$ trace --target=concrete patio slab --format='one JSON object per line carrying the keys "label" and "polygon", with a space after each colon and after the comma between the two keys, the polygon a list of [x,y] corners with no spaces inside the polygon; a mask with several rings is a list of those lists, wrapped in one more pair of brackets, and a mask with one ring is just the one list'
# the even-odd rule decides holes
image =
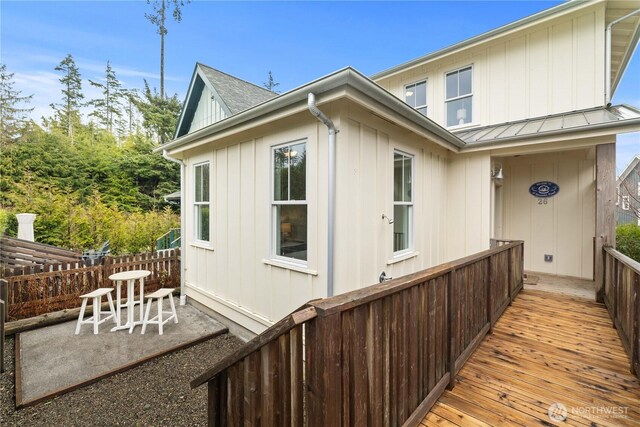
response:
{"label": "concrete patio slab", "polygon": [[525,271],[527,276],[524,283],[524,289],[552,292],[567,295],[580,297],[595,300],[596,296],[596,286],[594,281],[585,279],[563,276],[558,276],[542,273]]}
{"label": "concrete patio slab", "polygon": [[[158,325],[148,325],[145,334],[141,335],[141,326],[137,326],[131,335],[125,330],[109,332],[115,324],[110,320],[100,325],[99,334],[93,335],[93,325],[83,325],[79,335],[74,334],[76,325],[75,321],[60,324],[18,334],[16,338],[16,406],[23,407],[43,401],[131,368],[167,353],[196,344],[227,332],[227,327],[190,305],[180,306],[175,298],[176,309],[179,323],[170,322],[164,325],[163,336],[158,335]],[[151,317],[157,313],[155,302],[151,312]],[[121,315],[126,322],[126,309]],[[168,311],[168,301],[163,305]]]}

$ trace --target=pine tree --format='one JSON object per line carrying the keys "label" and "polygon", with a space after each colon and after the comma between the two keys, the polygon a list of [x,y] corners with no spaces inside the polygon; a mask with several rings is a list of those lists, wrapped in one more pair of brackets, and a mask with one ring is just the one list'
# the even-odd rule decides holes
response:
{"label": "pine tree", "polygon": [[141,114],[143,118],[143,125],[148,132],[150,137],[154,137],[161,144],[170,140],[176,127],[181,107],[181,103],[178,99],[176,94],[169,98],[164,98],[155,90],[151,91],[148,82],[144,80],[145,87],[143,93],[144,99],[136,98],[134,103]]}
{"label": "pine tree", "polygon": [[[160,96],[163,100],[165,96],[164,85],[164,53],[165,37],[167,33],[166,20],[166,15],[167,9],[173,5],[172,15],[175,21],[179,23],[182,19],[182,13],[181,9],[185,4],[184,0],[154,0],[152,5],[153,13],[149,14],[145,13],[145,18],[150,21],[153,25],[157,27],[157,33],[161,36],[160,77]],[[151,0],[147,0],[147,4],[151,4]],[[186,0],[186,4],[191,1]]]}
{"label": "pine tree", "polygon": [[88,104],[94,107],[94,111],[88,115],[95,117],[98,121],[110,133],[114,133],[114,125],[122,116],[122,99],[124,95],[121,87],[121,83],[117,78],[115,72],[111,66],[109,61],[107,61],[104,83],[89,80],[91,85],[100,89],[103,97],[91,100]]}
{"label": "pine tree", "polygon": [[134,128],[137,128],[136,119],[135,102],[137,95],[136,89],[124,89],[122,91],[125,103],[124,104],[124,118],[126,122],[128,129],[128,135],[134,135]]}
{"label": "pine tree", "polygon": [[271,70],[268,73],[268,78],[267,82],[263,82],[263,86],[267,89],[271,91],[273,91],[277,93],[274,89],[281,84],[277,82],[276,83]]}
{"label": "pine tree", "polygon": [[64,73],[60,80],[63,86],[62,93],[63,95],[61,104],[50,104],[56,113],[60,127],[66,130],[68,136],[73,143],[73,133],[74,129],[80,122],[80,115],[79,108],[84,97],[82,90],[82,80],[79,71],[71,54],[68,54],[54,70]]}
{"label": "pine tree", "polygon": [[29,103],[33,95],[25,96],[21,96],[21,91],[13,88],[15,83],[13,80],[14,73],[8,73],[5,64],[0,64],[0,148],[4,147],[16,138],[19,131],[24,125],[26,121],[26,113],[31,112],[34,108],[20,108],[21,104]]}

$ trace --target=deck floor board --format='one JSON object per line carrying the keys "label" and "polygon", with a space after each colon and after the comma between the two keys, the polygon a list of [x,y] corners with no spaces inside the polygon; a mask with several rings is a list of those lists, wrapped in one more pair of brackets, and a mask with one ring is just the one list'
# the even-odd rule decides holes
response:
{"label": "deck floor board", "polygon": [[[586,299],[531,290],[523,290],[494,327],[493,333],[486,338],[458,374],[456,387],[444,393],[421,422],[422,427],[440,426],[565,425],[579,426],[640,426],[640,381],[630,373],[628,358],[604,306]],[[549,406],[555,403],[563,404],[567,411],[567,419],[563,422],[549,418]]]}

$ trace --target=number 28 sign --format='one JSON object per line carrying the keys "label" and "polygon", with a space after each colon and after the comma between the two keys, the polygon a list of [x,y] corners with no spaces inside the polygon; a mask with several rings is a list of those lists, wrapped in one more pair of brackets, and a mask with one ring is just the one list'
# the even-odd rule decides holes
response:
{"label": "number 28 sign", "polygon": [[547,204],[547,199],[554,196],[559,193],[560,187],[556,183],[548,181],[541,181],[537,182],[530,186],[529,190],[530,194],[537,198],[538,198],[538,204]]}

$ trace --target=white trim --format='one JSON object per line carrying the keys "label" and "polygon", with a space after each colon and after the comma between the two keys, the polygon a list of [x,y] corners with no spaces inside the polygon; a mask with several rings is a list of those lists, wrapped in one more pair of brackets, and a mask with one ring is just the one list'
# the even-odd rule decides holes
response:
{"label": "white trim", "polygon": [[429,111],[428,102],[428,86],[429,88],[428,78],[424,77],[426,78],[411,82],[403,85],[403,90],[404,92],[403,97],[406,104],[407,98],[406,94],[408,86],[416,86],[421,83],[425,83],[425,104],[423,105],[410,106],[417,111],[421,108],[425,109],[424,116],[428,116]]}
{"label": "white trim", "polygon": [[[293,269],[297,269],[303,272],[308,271],[309,255],[309,234],[308,230],[309,206],[307,195],[308,190],[307,186],[308,182],[308,170],[305,165],[305,200],[275,200],[275,151],[280,148],[301,144],[305,144],[305,152],[308,152],[309,138],[303,137],[286,142],[275,144],[270,146],[270,162],[269,166],[270,170],[270,222],[271,228],[269,246],[269,256],[276,266]],[[284,206],[282,205],[297,206],[306,206],[307,210],[307,233],[306,237],[307,255],[307,260],[301,260],[283,256],[278,254],[276,248],[276,239],[279,238],[279,234],[276,223],[275,213],[277,206]],[[290,192],[291,186],[290,169],[287,175],[289,181],[287,187]]]}
{"label": "white trim", "polygon": [[303,264],[293,263],[289,261],[292,258],[280,257],[276,257],[271,259],[262,259],[262,263],[272,266],[290,270],[309,275],[316,276],[319,274],[316,270],[306,268]]}
{"label": "white trim", "polygon": [[213,246],[211,244],[207,244],[207,242],[197,240],[188,244],[192,247],[213,251],[215,250]]}
{"label": "white trim", "polygon": [[[187,296],[192,298],[253,332],[258,334],[275,323],[260,315],[252,312],[241,306],[231,301],[225,299],[209,291],[203,289],[187,281],[184,286],[193,294]],[[200,297],[209,300],[204,302],[199,298],[194,296],[193,293]],[[253,325],[248,325],[247,319]],[[256,331],[258,328],[262,330]]]}
{"label": "white trim", "polygon": [[414,251],[412,250],[411,252],[402,254],[399,255],[390,260],[387,260],[386,265],[391,265],[417,257],[420,253],[418,251]]}
{"label": "white trim", "polygon": [[[474,63],[472,63],[467,65],[451,69],[443,73],[444,93],[444,125],[447,130],[456,130],[468,126],[477,126],[478,124],[474,122],[475,110],[475,100],[474,91],[475,87],[474,76],[475,76]],[[447,103],[466,98],[471,98],[471,121],[468,123],[447,126],[448,120],[448,112]],[[458,88],[459,90],[459,72],[468,68],[471,70],[471,93],[460,96],[458,91],[458,96],[451,98],[447,98],[447,75],[456,72],[458,73]]]}
{"label": "white trim", "polygon": [[[416,155],[398,148],[394,148],[392,158],[392,169],[391,173],[392,179],[392,191],[391,195],[393,210],[395,213],[395,206],[409,206],[408,215],[408,237],[407,248],[398,251],[394,251],[395,237],[392,240],[392,255],[393,259],[400,258],[410,253],[415,252],[415,198]],[[395,201],[395,154],[399,154],[403,156],[411,159],[411,201]],[[394,228],[392,226],[391,231],[395,234]],[[404,161],[402,165],[404,175]],[[404,200],[404,191],[402,191],[403,198]],[[404,178],[402,183],[404,186]],[[396,220],[394,212],[394,220]]]}
{"label": "white trim", "polygon": [[[192,202],[194,219],[193,238],[191,244],[195,246],[202,247],[206,249],[212,249],[211,244],[212,238],[212,223],[211,219],[212,213],[212,194],[212,163],[209,159],[192,164],[192,175],[191,180],[193,184]],[[198,184],[196,181],[196,168],[200,167],[205,165],[209,166],[208,188],[209,192],[208,197],[208,201],[196,201],[195,191]],[[203,240],[198,238],[199,227],[197,206],[209,206],[209,240]]]}

